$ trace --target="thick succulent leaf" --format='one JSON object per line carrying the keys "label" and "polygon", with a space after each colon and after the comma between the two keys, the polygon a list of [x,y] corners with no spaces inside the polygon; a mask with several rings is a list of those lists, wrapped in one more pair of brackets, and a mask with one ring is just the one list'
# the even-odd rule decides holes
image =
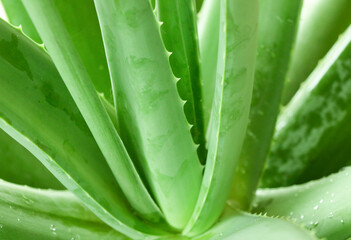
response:
{"label": "thick succulent leaf", "polygon": [[92,133],[96,141],[120,186],[132,207],[142,215],[149,219],[156,220],[161,217],[161,213],[142,182],[126,150],[124,145],[98,96],[92,83],[88,71],[82,61],[71,37],[54,0],[43,1],[39,0],[22,0],[40,34],[62,78]]}
{"label": "thick succulent leaf", "polygon": [[216,82],[217,60],[218,54],[219,34],[220,12],[220,0],[205,0],[199,14],[198,27],[199,39],[199,43],[201,62],[200,68],[201,72],[202,97],[203,109],[204,126],[207,140],[208,140],[208,135],[207,131],[209,123],[211,112],[215,86]]}
{"label": "thick succulent leaf", "polygon": [[50,58],[45,51],[25,36],[18,30],[9,25],[5,21],[0,21],[0,49],[4,50],[0,54],[0,127],[18,142],[31,152],[37,158],[62,182],[65,187],[71,191],[79,198],[100,218],[116,229],[134,238],[145,238],[139,231],[156,232],[160,231],[137,219],[131,212],[130,208],[114,178],[86,124]]}
{"label": "thick succulent leaf", "polygon": [[0,178],[13,183],[32,186],[33,187],[42,188],[61,189],[65,189],[62,185],[32,154],[2,130],[0,128]]}
{"label": "thick succulent leaf", "polygon": [[258,51],[256,59],[255,76],[252,101],[250,111],[248,128],[241,153],[239,165],[236,170],[229,199],[229,204],[246,210],[249,209],[257,187],[258,183],[270,145],[279,108],[280,99],[292,48],[302,1],[280,0],[260,0],[258,39]]}
{"label": "thick succulent leaf", "polygon": [[327,177],[301,185],[297,185],[283,188],[260,190],[257,193],[255,208],[253,210],[257,212],[263,212],[273,216],[283,216],[295,220],[297,223],[302,224],[307,228],[315,231],[317,236],[332,240],[351,238],[351,168],[349,167],[336,174],[331,175]]}
{"label": "thick succulent leaf", "polygon": [[32,39],[38,43],[41,43],[42,41],[26,10],[23,5],[21,0],[1,0],[0,2],[3,6],[7,16],[10,23],[16,26],[22,25],[21,26],[22,28],[24,33]]}
{"label": "thick succulent leaf", "polygon": [[351,129],[350,125],[351,117],[351,24],[348,29],[339,39],[335,45],[311,75],[303,86],[284,110],[278,120],[276,131],[268,159],[266,169],[262,181],[262,186],[267,187],[272,187],[288,185],[296,183],[300,183],[327,175],[340,169],[350,159],[349,148],[351,141]]}
{"label": "thick succulent leaf", "polygon": [[205,163],[206,154],[204,132],[202,108],[202,102],[200,76],[199,55],[195,3],[193,0],[181,0],[177,1],[157,0],[157,16],[162,23],[161,30],[163,41],[167,50],[172,53],[169,59],[174,75],[179,78],[177,85],[178,91],[181,98],[186,101],[184,109],[188,122],[192,125],[191,132],[195,143],[200,145],[198,150],[198,154],[201,162]]}
{"label": "thick succulent leaf", "polygon": [[129,239],[106,225],[102,222],[86,208],[82,206],[78,199],[72,193],[65,191],[41,190],[13,184],[0,180],[0,238],[8,240],[30,240],[34,239],[38,240],[61,239],[114,239],[125,240]]}
{"label": "thick succulent leaf", "polygon": [[297,225],[282,219],[270,218],[265,216],[255,215],[239,212],[230,213],[230,216],[224,218],[201,236],[193,238],[195,240],[253,240],[261,239],[280,240],[317,240],[317,238],[310,232]]}
{"label": "thick succulent leaf", "polygon": [[183,104],[177,92],[176,79],[172,72],[169,62],[169,54],[165,49],[162,41],[159,24],[155,18],[150,2],[146,0],[122,1],[112,1],[96,0],[95,2],[101,26],[111,74],[117,101],[118,113],[121,135],[129,152],[140,168],[146,178],[155,198],[169,223],[176,228],[183,228],[190,216],[195,204],[201,182],[201,173],[202,169],[196,153],[196,148],[190,132],[190,126],[187,121],[183,109]]}
{"label": "thick succulent leaf", "polygon": [[234,171],[237,165],[248,122],[248,118],[253,84],[253,78],[256,49],[258,14],[258,0],[243,0],[231,1],[223,0],[221,3],[221,13],[219,49],[216,89],[210,123],[209,133],[210,135],[207,161],[199,197],[193,215],[184,232],[191,235],[201,233],[213,224],[223,210],[229,191]]}
{"label": "thick succulent leaf", "polygon": [[287,77],[287,81],[285,85],[282,99],[282,103],[286,105],[294,95],[299,88],[301,83],[306,80],[310,74],[317,65],[319,60],[323,58],[335,42],[340,34],[345,31],[348,26],[351,22],[351,13],[350,15],[351,4],[351,0],[305,0],[303,6],[302,15],[295,46]]}

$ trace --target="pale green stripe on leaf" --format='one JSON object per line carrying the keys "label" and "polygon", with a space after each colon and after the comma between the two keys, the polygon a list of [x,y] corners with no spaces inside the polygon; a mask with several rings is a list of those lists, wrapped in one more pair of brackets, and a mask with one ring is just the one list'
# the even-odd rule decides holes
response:
{"label": "pale green stripe on leaf", "polygon": [[321,179],[304,184],[281,188],[262,190],[258,190],[254,211],[259,212],[266,213],[273,216],[279,216],[294,220],[298,223],[303,225],[308,229],[314,230],[317,236],[331,240],[345,239],[351,237],[351,168],[349,167],[337,173]]}
{"label": "pale green stripe on leaf", "polygon": [[180,97],[185,100],[184,111],[188,121],[192,125],[191,132],[195,143],[199,145],[198,153],[201,162],[205,162],[206,155],[202,107],[202,98],[200,76],[199,55],[197,29],[195,3],[193,0],[181,0],[177,1],[157,0],[157,16],[162,23],[161,30],[164,44],[167,50],[172,53],[169,59],[174,75],[178,78],[177,87]]}
{"label": "pale green stripe on leaf", "polygon": [[253,84],[253,78],[255,62],[257,34],[258,14],[258,0],[242,0],[234,1],[222,0],[221,2],[219,51],[217,69],[217,79],[209,130],[209,140],[208,155],[202,184],[199,197],[193,215],[184,232],[187,234],[194,235],[202,232],[212,225],[219,216],[223,209],[228,195],[233,175],[237,164],[247,125]]}
{"label": "pale green stripe on leaf", "polygon": [[350,161],[351,128],[349,124],[351,120],[351,24],[346,32],[341,36],[337,42],[320,63],[281,114],[277,122],[276,132],[274,136],[272,146],[268,157],[266,169],[263,176],[261,185],[264,187],[273,187],[290,185],[296,183],[301,183],[327,175],[338,170]]}
{"label": "pale green stripe on leaf", "polygon": [[173,74],[169,62],[169,54],[164,47],[161,35],[159,23],[156,19],[149,0],[119,1],[113,1],[95,0],[97,11],[101,26],[116,98],[121,135],[128,151],[147,180],[155,198],[169,223],[176,228],[182,228],[188,220],[194,207],[200,186],[202,169],[196,153],[196,147],[192,139],[190,128],[183,110],[183,103],[178,94],[176,83],[176,78]]}
{"label": "pale green stripe on leaf", "polygon": [[141,214],[149,219],[157,221],[161,216],[159,210],[143,184],[114,126],[98,96],[92,83],[91,78],[86,67],[82,61],[73,41],[56,5],[54,0],[40,1],[42,0],[23,0],[24,4],[40,34],[56,66],[73,98],[92,133],[98,145],[120,186],[133,208]]}
{"label": "pale green stripe on leaf", "polygon": [[239,164],[235,173],[229,200],[230,205],[247,210],[250,208],[258,183],[270,145],[279,108],[280,99],[295,36],[302,0],[260,0],[260,7],[258,35],[258,52],[256,58],[255,76],[253,92],[249,118],[249,123],[242,150]]}

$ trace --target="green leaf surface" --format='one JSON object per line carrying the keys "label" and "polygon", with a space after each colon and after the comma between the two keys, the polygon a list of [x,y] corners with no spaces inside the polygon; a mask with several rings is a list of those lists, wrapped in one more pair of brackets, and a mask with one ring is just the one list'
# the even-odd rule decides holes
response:
{"label": "green leaf surface", "polygon": [[303,86],[284,110],[278,120],[275,134],[261,185],[264,187],[270,187],[283,186],[305,182],[312,179],[316,179],[329,174],[338,170],[342,167],[350,160],[349,147],[351,143],[351,129],[350,125],[351,117],[351,24],[346,32],[340,37],[338,41],[311,75]]}
{"label": "green leaf surface", "polygon": [[278,113],[281,95],[289,61],[292,47],[295,36],[302,1],[280,0],[260,0],[260,4],[258,36],[258,52],[256,58],[255,76],[253,92],[249,118],[249,123],[244,143],[241,152],[240,161],[235,174],[229,199],[229,204],[245,210],[249,209],[257,187],[258,183],[270,145]]}
{"label": "green leaf surface", "polygon": [[32,154],[2,130],[0,128],[0,178],[13,183],[32,186],[33,187],[42,188],[61,189],[65,189],[62,185]]}
{"label": "green leaf surface", "polygon": [[351,238],[351,184],[351,168],[348,167],[337,173],[324,178],[301,185],[297,185],[283,188],[260,190],[257,193],[256,202],[254,211],[265,213],[272,216],[282,216],[293,220],[309,229],[313,230],[317,236],[325,238],[329,240],[337,240]]}
{"label": "green leaf surface", "polygon": [[55,7],[60,15],[64,26],[67,31],[74,46],[87,72],[97,91],[103,93],[106,99],[113,103],[113,98],[108,68],[99,24],[93,0],[54,0]]}
{"label": "green leaf surface", "polygon": [[198,13],[201,9],[204,1],[204,0],[195,0],[196,4],[196,9]]}
{"label": "green leaf surface", "polygon": [[157,221],[161,218],[161,213],[142,182],[126,150],[124,145],[97,94],[91,81],[91,77],[82,61],[73,41],[65,24],[54,0],[43,1],[39,0],[22,0],[40,34],[64,82],[78,107],[107,162],[127,199],[134,209],[145,217],[153,221]]}
{"label": "green leaf surface", "polygon": [[235,212],[224,218],[223,219],[206,232],[198,237],[193,238],[193,240],[255,240],[259,239],[270,240],[318,240],[312,233],[293,223],[280,219],[257,215],[254,215],[241,212]]}
{"label": "green leaf surface", "polygon": [[227,1],[225,0],[221,2],[221,12],[219,50],[217,69],[217,79],[213,106],[210,123],[210,131],[208,155],[202,184],[199,197],[192,217],[183,233],[192,235],[201,233],[213,224],[219,216],[223,209],[228,195],[233,175],[238,162],[241,148],[244,138],[247,125],[253,84],[253,77],[255,62],[257,34],[258,12],[258,0],[249,0]]}
{"label": "green leaf surface", "polygon": [[38,46],[19,31],[5,22],[0,20],[0,49],[6,49],[0,53],[0,128],[22,145],[44,164],[66,188],[72,192],[98,216],[109,225],[132,238],[148,238],[141,231],[148,233],[158,233],[162,231],[151,226],[145,221],[141,221],[132,214],[131,210],[114,178],[86,124],[51,60],[43,48]]}
{"label": "green leaf surface", "polygon": [[208,145],[208,128],[211,112],[215,86],[216,82],[217,64],[219,37],[220,11],[220,0],[205,0],[199,14],[198,27],[199,41],[199,45],[201,60],[200,71],[201,69],[201,74],[202,95],[204,126],[206,135],[207,143]]}
{"label": "green leaf surface", "polygon": [[200,79],[199,55],[195,3],[193,0],[183,0],[177,1],[157,0],[157,16],[162,23],[161,30],[163,41],[167,50],[172,53],[169,59],[174,75],[179,78],[177,85],[178,91],[181,98],[186,101],[184,109],[188,122],[192,125],[191,132],[195,143],[199,145],[198,153],[201,163],[205,162],[206,155],[202,108],[202,99]]}
{"label": "green leaf surface", "polygon": [[184,227],[190,216],[195,204],[201,182],[201,173],[202,169],[196,153],[196,147],[192,139],[190,128],[183,110],[183,103],[179,97],[176,85],[176,78],[173,74],[168,59],[169,55],[163,44],[159,25],[152,10],[151,3],[147,0],[121,1],[112,1],[96,0],[95,2],[101,26],[116,98],[118,111],[118,117],[122,138],[129,152],[145,176],[156,200],[163,212],[168,222],[174,227],[179,229]]}
{"label": "green leaf surface", "polygon": [[106,240],[111,239],[120,240],[129,239],[106,225],[102,222],[86,208],[82,206],[78,199],[72,193],[65,191],[42,190],[13,184],[0,180],[0,238],[8,240],[29,240],[72,239],[101,239]]}
{"label": "green leaf surface", "polygon": [[10,23],[16,26],[21,26],[25,34],[38,43],[42,43],[42,41],[26,10],[23,5],[21,0],[2,0],[0,1],[3,6],[7,16]]}
{"label": "green leaf surface", "polygon": [[333,45],[341,33],[344,32],[351,22],[351,16],[350,12],[351,6],[351,0],[307,0],[304,1],[301,19],[296,42],[289,69],[286,83],[284,89],[282,100],[282,104],[286,105],[292,98],[299,88],[301,83],[305,81],[310,74],[317,65],[320,59],[322,59]]}

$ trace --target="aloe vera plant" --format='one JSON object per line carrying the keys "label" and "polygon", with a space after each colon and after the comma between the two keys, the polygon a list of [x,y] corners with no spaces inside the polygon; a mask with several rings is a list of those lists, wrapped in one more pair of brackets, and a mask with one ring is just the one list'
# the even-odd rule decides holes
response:
{"label": "aloe vera plant", "polygon": [[[173,1],[159,0],[74,0],[1,0],[8,21],[0,20],[0,239],[177,239],[181,240],[236,239],[346,239],[351,237],[351,190],[348,185],[350,168],[340,170],[351,162],[348,146],[351,141],[349,122],[351,114],[351,28],[347,19],[336,20],[347,1],[338,0],[327,19],[322,34],[334,30],[334,37],[328,38],[313,59],[317,59],[323,51],[330,50],[285,108],[279,108],[285,81],[292,70],[305,73],[311,70],[295,63],[301,59],[306,60],[297,49],[305,49],[305,44],[315,41],[314,34],[299,34],[305,23],[315,21],[317,14],[304,14],[304,21],[300,21],[301,11],[308,11],[301,0],[177,0]],[[323,8],[334,3],[325,0]],[[345,30],[336,42],[335,36]]]}

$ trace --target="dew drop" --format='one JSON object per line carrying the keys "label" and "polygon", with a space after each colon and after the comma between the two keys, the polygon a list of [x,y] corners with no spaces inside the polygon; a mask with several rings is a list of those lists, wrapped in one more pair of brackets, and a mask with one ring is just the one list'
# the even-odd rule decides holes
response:
{"label": "dew drop", "polygon": [[324,201],[322,198],[319,202],[319,203],[323,203]]}
{"label": "dew drop", "polygon": [[340,221],[343,225],[344,221],[342,218]]}
{"label": "dew drop", "polygon": [[315,206],[314,207],[313,209],[315,210],[318,210],[319,206],[317,205]]}
{"label": "dew drop", "polygon": [[51,230],[53,234],[56,234],[56,229],[55,225],[51,224],[50,226],[50,230]]}
{"label": "dew drop", "polygon": [[304,215],[302,215],[301,214],[300,219],[304,219]]}
{"label": "dew drop", "polygon": [[19,218],[17,218],[17,221],[20,222],[22,220]]}

